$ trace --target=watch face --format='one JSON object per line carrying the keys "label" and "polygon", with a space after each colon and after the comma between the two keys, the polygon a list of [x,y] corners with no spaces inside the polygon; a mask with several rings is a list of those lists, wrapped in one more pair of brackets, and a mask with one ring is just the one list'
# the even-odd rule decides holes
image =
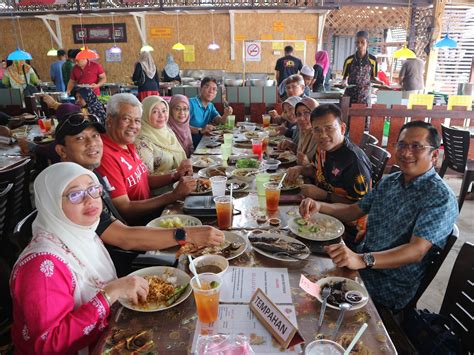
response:
{"label": "watch face", "polygon": [[364,262],[365,262],[367,266],[373,266],[374,264],[374,260],[375,260],[372,254],[368,253],[367,253],[363,255]]}
{"label": "watch face", "polygon": [[186,237],[186,233],[184,229],[180,228],[177,228],[175,232],[175,240],[180,241],[185,241]]}

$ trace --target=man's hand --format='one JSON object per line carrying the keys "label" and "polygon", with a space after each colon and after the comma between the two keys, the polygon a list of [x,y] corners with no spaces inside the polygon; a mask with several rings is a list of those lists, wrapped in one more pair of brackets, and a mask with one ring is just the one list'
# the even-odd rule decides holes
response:
{"label": "man's hand", "polygon": [[331,258],[336,266],[341,267],[346,267],[353,270],[365,269],[366,265],[363,259],[362,255],[356,253],[351,250],[344,244],[340,243],[341,244],[334,244],[325,246],[324,249],[328,254]]}
{"label": "man's hand", "polygon": [[96,83],[91,83],[93,84],[90,84],[89,88],[90,86],[90,90],[91,88],[93,90],[99,87]]}
{"label": "man's hand", "polygon": [[186,228],[187,237],[187,241],[197,246],[206,246],[219,245],[223,243],[225,239],[224,233],[216,228],[209,226],[200,226],[198,227],[192,227]]}
{"label": "man's hand", "polygon": [[279,126],[274,129],[278,132],[279,135],[284,135],[287,131],[287,127],[286,127],[283,125]]}
{"label": "man's hand", "polygon": [[317,213],[320,211],[321,207],[321,203],[314,200],[310,198],[305,198],[300,204],[299,211],[300,215],[305,219],[308,219],[311,215],[312,214]]}
{"label": "man's hand", "polygon": [[271,119],[275,119],[279,117],[279,115],[277,111],[275,110],[271,110],[267,113],[271,116]]}
{"label": "man's hand", "polygon": [[233,111],[233,108],[230,106],[228,106],[224,108],[224,115],[232,115]]}
{"label": "man's hand", "polygon": [[184,176],[192,176],[193,174],[193,170],[192,163],[190,159],[186,159],[182,161],[177,169],[176,174],[176,178],[179,179]]}
{"label": "man's hand", "polygon": [[183,176],[185,177],[181,177],[176,187],[173,192],[177,199],[183,199],[196,189],[197,180],[195,179],[191,176]]}
{"label": "man's hand", "polygon": [[301,173],[301,167],[297,166],[289,168],[288,167],[287,174],[285,180],[286,182],[291,184],[296,182]]}
{"label": "man's hand", "polygon": [[287,139],[285,139],[278,143],[277,148],[279,150],[286,150],[291,149],[289,150],[295,151],[296,149],[297,148],[295,143]]}
{"label": "man's hand", "polygon": [[299,151],[298,153],[297,151],[297,164],[302,166],[311,164],[307,156],[303,152]]}
{"label": "man's hand", "polygon": [[205,126],[201,131],[201,132],[203,135],[208,134],[214,130],[215,128],[215,126],[209,124]]}
{"label": "man's hand", "polygon": [[320,188],[314,185],[310,184],[305,184],[301,186],[301,194],[302,194],[307,197],[311,197],[312,199],[320,201],[324,201],[326,199],[327,195],[327,191]]}

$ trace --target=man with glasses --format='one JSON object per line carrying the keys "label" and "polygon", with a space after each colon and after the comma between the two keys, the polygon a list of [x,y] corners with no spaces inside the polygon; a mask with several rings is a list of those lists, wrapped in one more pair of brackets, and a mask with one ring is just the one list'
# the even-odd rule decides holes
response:
{"label": "man with glasses", "polygon": [[[285,92],[282,96],[286,102],[287,98],[295,97],[299,97],[300,99],[308,97],[305,93],[305,81],[302,75],[296,74],[292,75],[286,79],[280,84],[285,88]],[[279,115],[276,110],[272,110],[268,112],[274,122],[279,124],[284,123],[283,115]],[[284,134],[285,131],[280,133]]]}
{"label": "man with glasses", "polygon": [[197,147],[202,137],[202,135],[210,133],[215,127],[213,125],[225,123],[227,119],[227,116],[233,113],[232,107],[228,106],[224,108],[224,113],[221,117],[212,102],[216,97],[218,89],[217,80],[214,78],[206,77],[201,80],[200,92],[198,96],[194,97],[189,100],[190,104],[190,124],[194,147]]}
{"label": "man with glasses", "polygon": [[[130,224],[141,224],[159,215],[163,207],[178,200],[184,199],[196,186],[196,182],[192,177],[192,165],[181,165],[174,174],[158,175],[151,175],[137,153],[134,143],[141,129],[142,105],[133,94],[114,94],[107,103],[107,116],[106,121],[107,133],[101,135],[104,146],[104,152],[100,166],[96,169],[102,176],[106,183],[114,204],[121,215]],[[172,184],[175,180],[180,182],[172,192],[168,192],[156,197],[151,197],[151,189],[155,189]]]}
{"label": "man with glasses", "polygon": [[[315,184],[304,184],[301,189],[302,194],[316,200],[334,203],[352,204],[363,198],[371,188],[371,164],[365,153],[345,136],[346,126],[341,120],[341,110],[334,104],[325,104],[317,107],[311,112],[311,123],[313,131],[313,138],[317,144],[316,157],[316,165],[307,165],[303,167],[296,167],[288,169],[288,181],[295,181],[300,174],[306,177],[314,178]],[[360,241],[363,237],[365,229],[365,218],[346,223],[347,237],[346,241],[350,244]]]}
{"label": "man with glasses", "polygon": [[[78,108],[78,112],[73,112],[60,121],[56,129],[56,150],[62,161],[73,162],[93,171],[97,176],[102,185],[102,190],[103,209],[96,232],[103,241],[108,245],[127,250],[143,251],[165,249],[180,244],[183,240],[176,240],[177,229],[162,229],[146,227],[135,227],[127,226],[116,209],[106,188],[107,184],[99,173],[95,170],[100,164],[103,152],[103,144],[100,133],[105,133],[104,127],[91,115],[85,116],[80,113]],[[222,232],[210,226],[202,226],[198,227],[184,227],[186,241],[196,245],[219,245],[224,239]],[[122,265],[118,259],[120,255],[112,251],[111,256],[119,271],[128,269],[129,265]],[[87,192],[96,196],[99,191],[91,190]],[[129,263],[137,254],[131,253]],[[127,274],[126,270],[121,274]]]}
{"label": "man with glasses", "polygon": [[343,221],[354,220],[368,213],[367,229],[365,240],[353,251],[343,244],[326,245],[325,250],[337,266],[359,271],[368,290],[375,302],[394,310],[399,310],[406,306],[415,295],[435,251],[444,248],[458,214],[458,208],[454,193],[436,172],[433,168],[438,156],[441,139],[437,131],[431,124],[421,121],[412,121],[402,126],[396,146],[395,157],[401,170],[383,178],[375,188],[356,204],[330,204],[318,202],[309,198],[303,200],[300,206],[300,212],[305,219],[317,212],[331,215]]}

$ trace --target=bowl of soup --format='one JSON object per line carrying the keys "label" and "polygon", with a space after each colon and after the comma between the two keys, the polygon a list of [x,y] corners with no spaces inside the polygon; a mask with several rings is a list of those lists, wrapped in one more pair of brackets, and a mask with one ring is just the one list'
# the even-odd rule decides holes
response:
{"label": "bowl of soup", "polygon": [[218,275],[218,276],[222,277],[229,267],[229,263],[227,259],[222,256],[218,255],[207,254],[199,257],[194,260],[195,267],[198,274],[207,273],[213,273]]}

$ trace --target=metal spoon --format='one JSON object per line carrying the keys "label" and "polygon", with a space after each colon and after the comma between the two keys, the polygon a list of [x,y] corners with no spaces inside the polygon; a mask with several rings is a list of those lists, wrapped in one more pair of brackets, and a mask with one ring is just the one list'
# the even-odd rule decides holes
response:
{"label": "metal spoon", "polygon": [[343,318],[346,311],[350,310],[352,307],[352,305],[348,303],[344,302],[339,305],[340,310],[340,314],[335,327],[332,337],[332,339],[335,339],[336,336],[342,323]]}
{"label": "metal spoon", "polygon": [[321,307],[320,314],[318,322],[318,326],[321,327],[324,317],[325,311],[327,304],[327,300],[331,293],[331,288],[329,287],[324,287],[322,291],[322,298],[323,302]]}

